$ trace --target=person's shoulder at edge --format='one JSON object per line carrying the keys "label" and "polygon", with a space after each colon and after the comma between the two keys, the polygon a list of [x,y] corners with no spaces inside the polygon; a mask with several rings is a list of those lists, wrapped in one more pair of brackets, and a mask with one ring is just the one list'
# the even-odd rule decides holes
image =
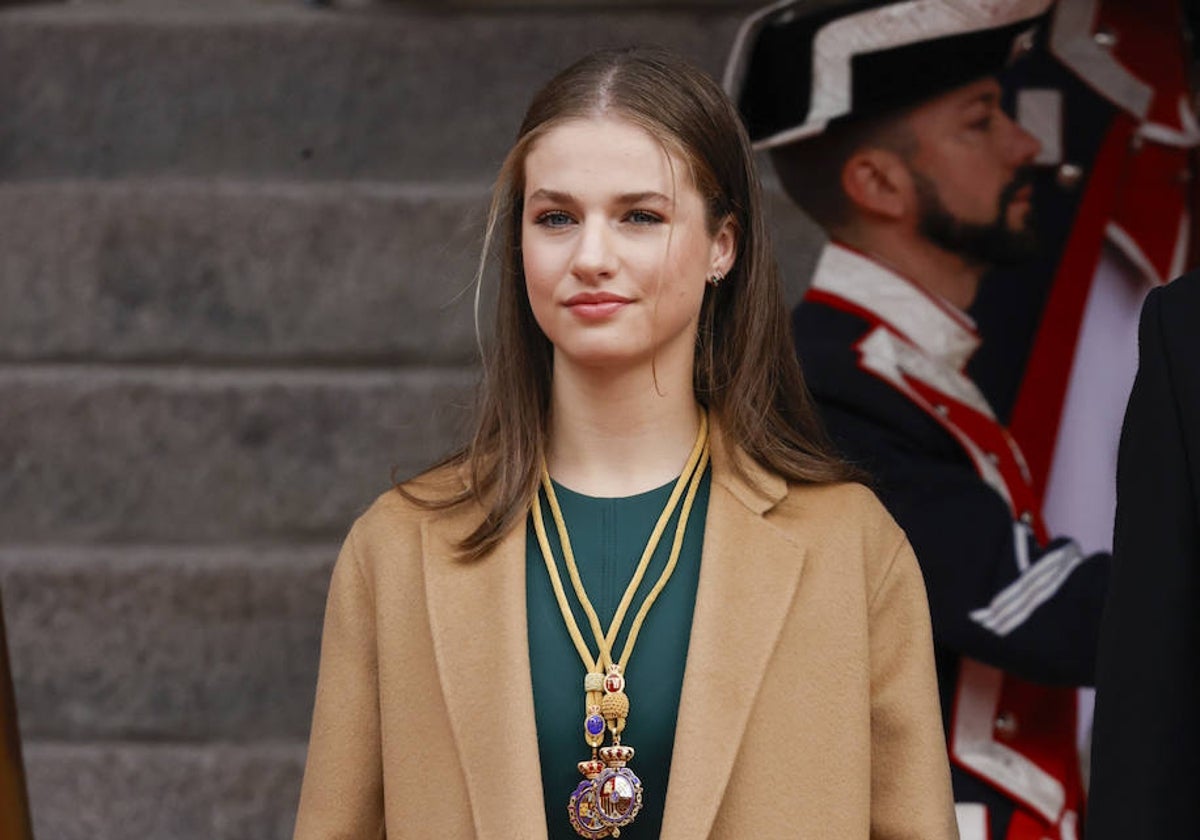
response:
{"label": "person's shoulder at edge", "polygon": [[1190,348],[1195,334],[1195,317],[1200,308],[1200,268],[1180,276],[1167,284],[1152,288],[1144,302],[1141,315],[1142,342],[1146,340],[1147,330],[1152,334],[1158,334],[1170,349],[1182,344]]}
{"label": "person's shoulder at edge", "polygon": [[1177,307],[1186,307],[1180,315],[1188,314],[1192,311],[1190,307],[1200,306],[1200,269],[1195,269],[1166,284],[1151,290],[1148,300],[1156,300],[1163,308],[1166,316]]}

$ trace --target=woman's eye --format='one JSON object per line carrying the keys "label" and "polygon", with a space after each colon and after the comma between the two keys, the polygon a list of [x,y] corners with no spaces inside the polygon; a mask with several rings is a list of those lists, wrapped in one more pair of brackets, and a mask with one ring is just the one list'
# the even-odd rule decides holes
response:
{"label": "woman's eye", "polygon": [[541,213],[535,219],[535,224],[550,227],[563,227],[572,223],[573,219],[566,212],[554,210]]}
{"label": "woman's eye", "polygon": [[643,225],[658,224],[663,221],[662,217],[654,213],[643,210],[633,210],[626,216],[627,220],[635,224]]}
{"label": "woman's eye", "polygon": [[991,115],[989,115],[974,121],[969,124],[969,128],[979,131],[986,131],[990,129],[992,119]]}

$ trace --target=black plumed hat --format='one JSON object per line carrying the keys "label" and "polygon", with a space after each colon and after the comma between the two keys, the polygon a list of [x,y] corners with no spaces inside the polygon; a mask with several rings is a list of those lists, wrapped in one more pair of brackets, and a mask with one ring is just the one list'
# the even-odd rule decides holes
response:
{"label": "black plumed hat", "polygon": [[820,134],[831,121],[851,117],[868,117],[916,103],[1001,70],[1015,56],[1032,47],[1034,31],[1054,0],[784,0],[757,11],[741,25],[725,73],[724,86],[738,107],[757,148],[770,148]]}

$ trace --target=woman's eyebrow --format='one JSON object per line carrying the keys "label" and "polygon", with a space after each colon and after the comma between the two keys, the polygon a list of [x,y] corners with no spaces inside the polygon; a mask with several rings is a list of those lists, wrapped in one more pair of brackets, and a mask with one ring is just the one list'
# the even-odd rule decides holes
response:
{"label": "woman's eyebrow", "polygon": [[651,203],[656,203],[670,205],[672,202],[671,198],[657,191],[642,191],[644,192],[629,193],[623,194],[617,197],[617,203],[624,205]]}
{"label": "woman's eyebrow", "polygon": [[[648,203],[656,203],[669,205],[673,202],[670,197],[660,192],[651,190],[620,194],[614,197],[613,202],[620,205],[628,205]],[[574,203],[576,199],[569,193],[551,189],[539,188],[529,195],[527,201],[547,201],[552,203],[565,204]]]}
{"label": "woman's eyebrow", "polygon": [[559,191],[541,188],[535,191],[528,197],[527,201],[545,200],[550,202],[564,204],[571,203],[575,200],[571,194]]}

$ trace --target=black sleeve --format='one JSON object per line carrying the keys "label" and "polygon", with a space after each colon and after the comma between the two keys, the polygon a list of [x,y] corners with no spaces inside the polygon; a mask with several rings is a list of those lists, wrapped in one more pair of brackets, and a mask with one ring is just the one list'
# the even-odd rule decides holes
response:
{"label": "black sleeve", "polygon": [[1141,313],[1139,368],[1125,417],[1119,456],[1113,580],[1101,632],[1093,742],[1088,840],[1129,840],[1194,836],[1200,817],[1200,611],[1200,437],[1200,277],[1200,273],[1174,282],[1192,286],[1152,291]]}
{"label": "black sleeve", "polygon": [[1039,548],[1028,527],[1014,520],[1005,501],[979,477],[973,467],[954,451],[940,458],[913,446],[900,433],[826,404],[826,418],[844,452],[876,477],[881,498],[907,533],[925,576],[936,644],[1038,683],[1065,685],[1092,685],[1100,615],[1110,570],[1110,558],[1103,553],[1087,557],[1068,539]]}

